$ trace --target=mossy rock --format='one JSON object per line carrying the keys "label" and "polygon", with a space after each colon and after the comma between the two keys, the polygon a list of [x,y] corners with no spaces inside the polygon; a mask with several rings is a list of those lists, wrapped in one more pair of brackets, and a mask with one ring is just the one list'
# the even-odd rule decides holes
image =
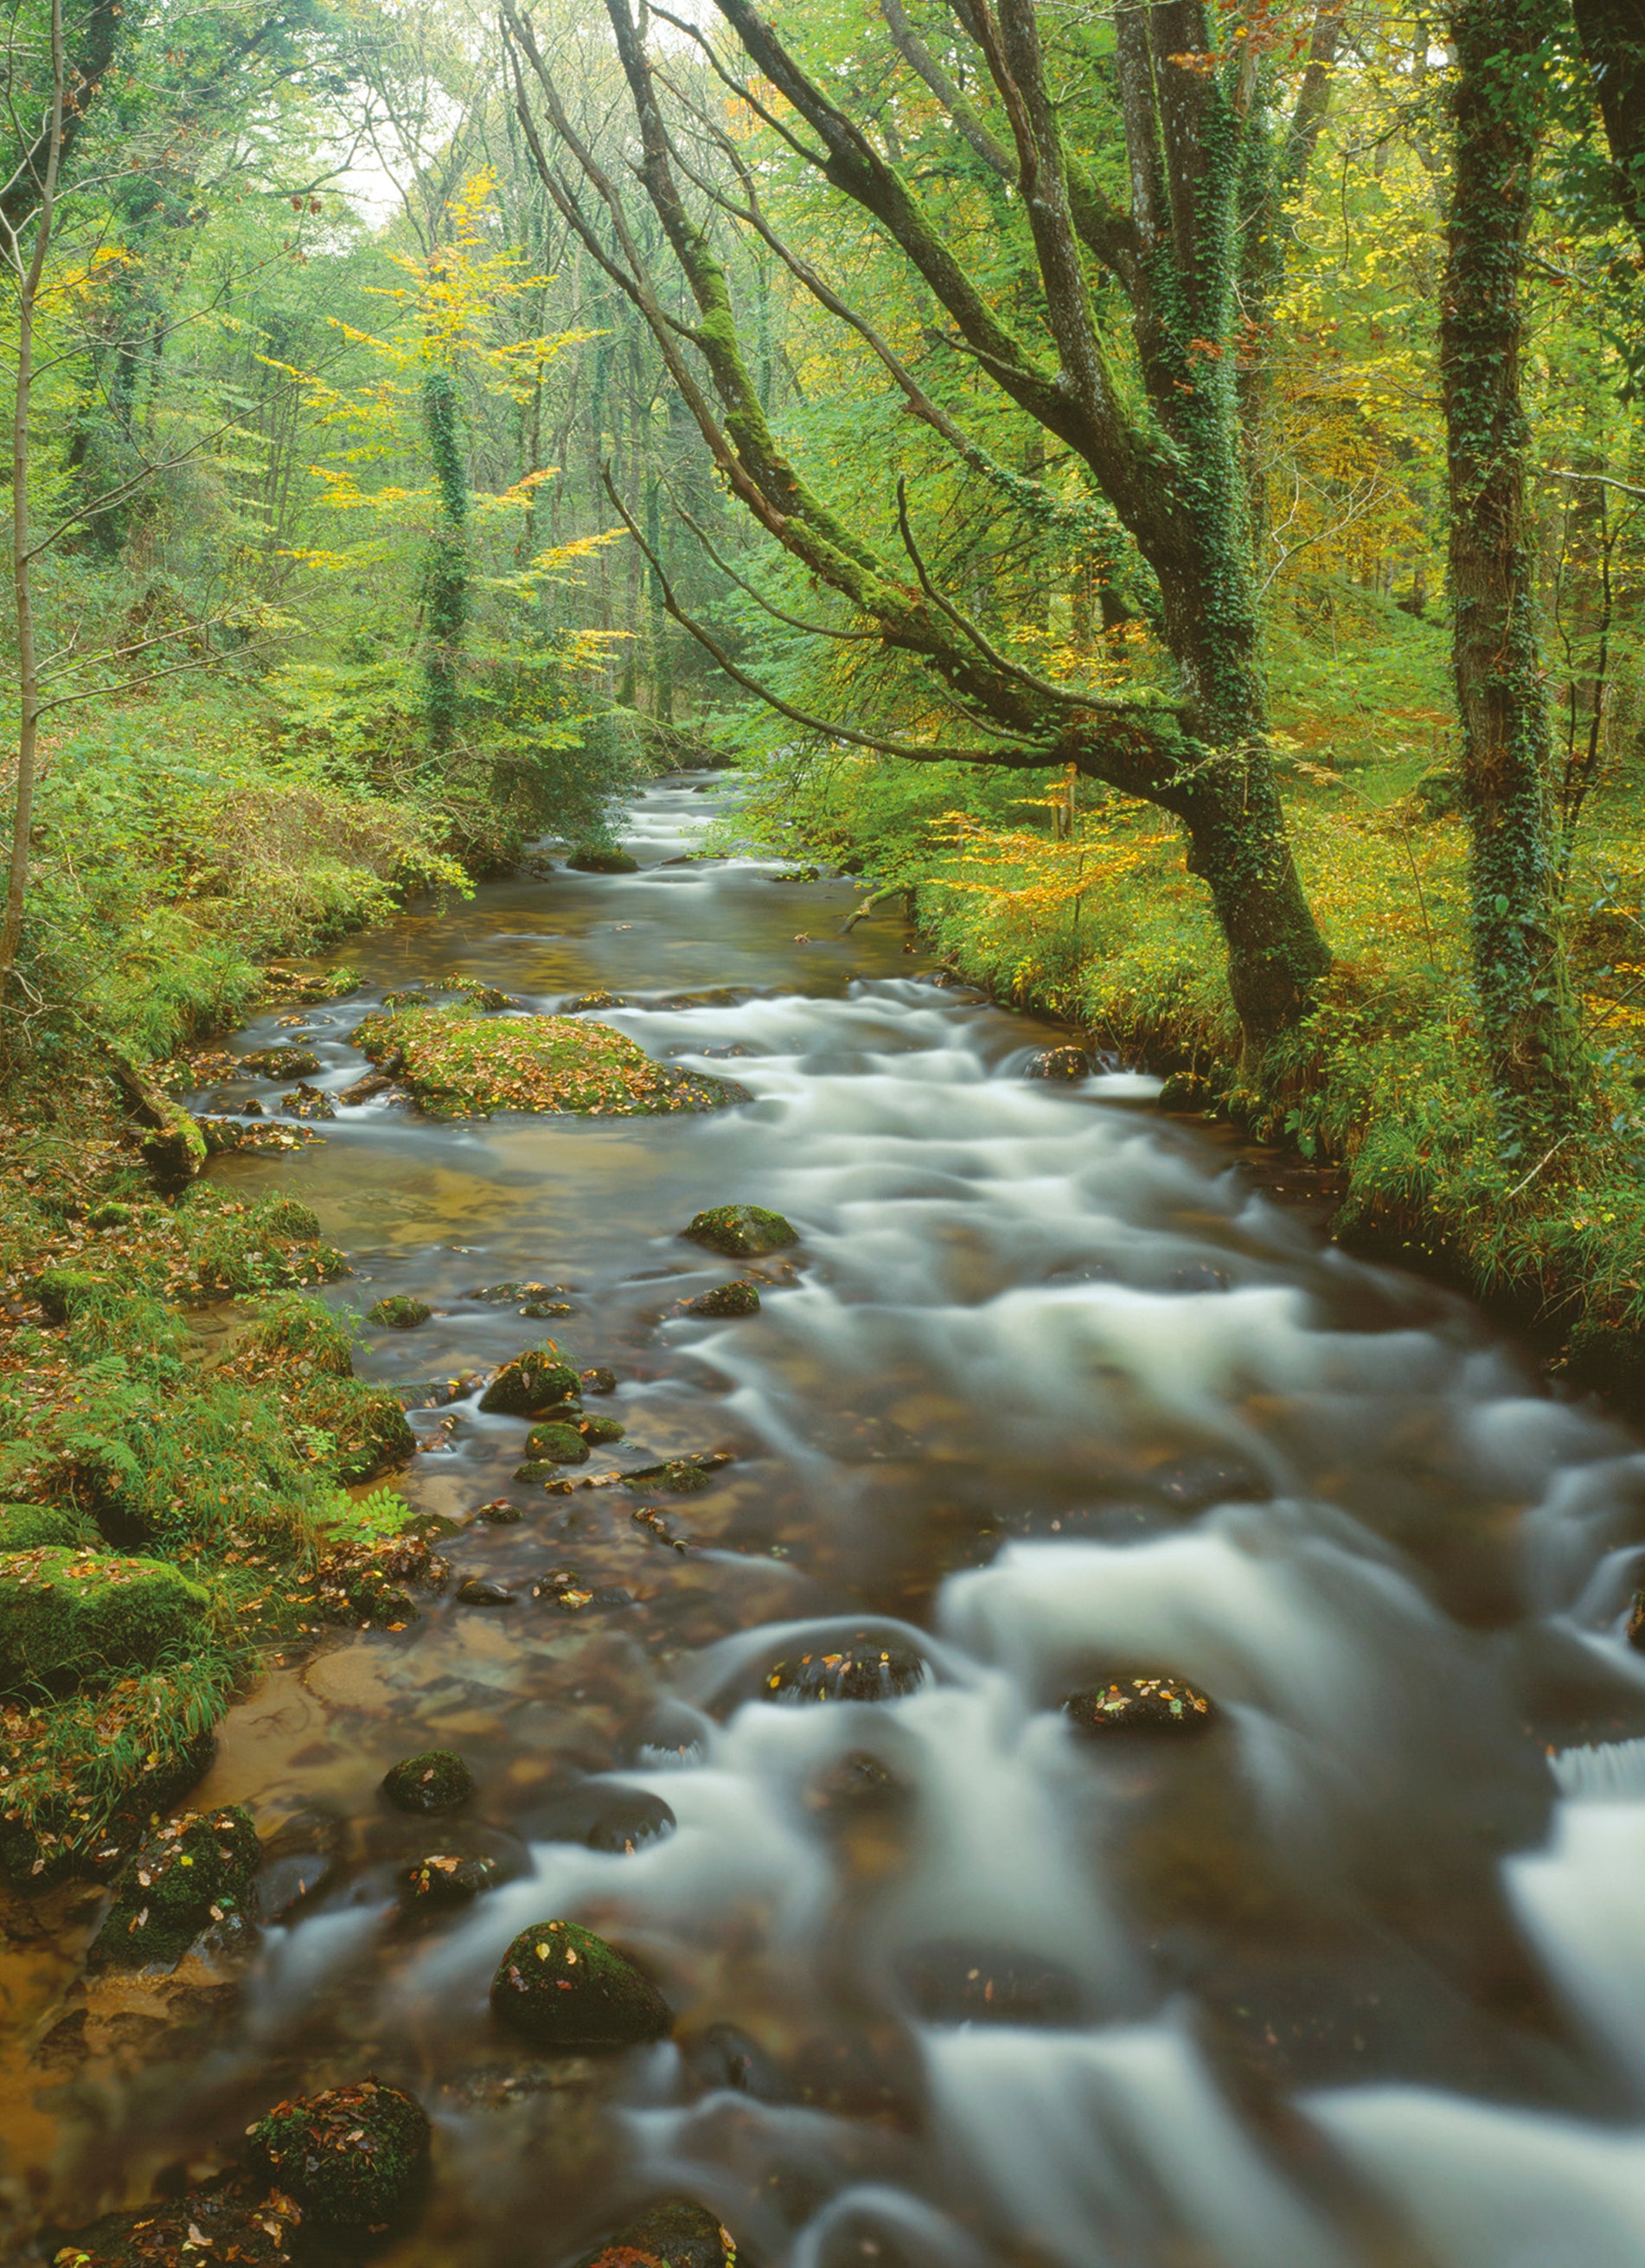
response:
{"label": "mossy rock", "polygon": [[575,871],[602,874],[630,874],[639,871],[639,863],[635,857],[617,847],[586,845],[576,848],[566,862]]}
{"label": "mossy rock", "polygon": [[61,1327],[70,1321],[78,1303],[94,1295],[102,1288],[101,1280],[88,1270],[67,1265],[55,1265],[40,1271],[29,1287],[49,1322]]}
{"label": "mossy rock", "polygon": [[760,1293],[754,1285],[742,1281],[735,1281],[716,1287],[686,1302],[685,1312],[705,1318],[716,1319],[742,1317],[759,1312],[760,1306]]}
{"label": "mossy rock", "polygon": [[280,1108],[283,1115],[303,1121],[334,1119],[336,1115],[334,1101],[330,1094],[306,1083],[302,1083],[281,1099]]}
{"label": "mossy rock", "polygon": [[1031,1079],[1069,1083],[1082,1081],[1091,1074],[1092,1064],[1085,1050],[1071,1044],[1039,1051],[1031,1057],[1024,1068],[1024,1077]]}
{"label": "mossy rock", "polygon": [[727,1453],[715,1452],[666,1461],[624,1474],[622,1477],[624,1486],[671,1494],[693,1494],[710,1488],[714,1474],[732,1461]]}
{"label": "mossy rock", "polygon": [[248,1814],[238,1806],[207,1814],[185,1814],[170,1822],[140,1848],[117,1885],[115,1901],[93,1941],[89,1958],[93,1968],[132,1969],[157,1964],[173,1968],[207,1927],[247,1919],[246,1901],[261,1858],[255,1827]]}
{"label": "mossy rock", "polygon": [[366,1321],[375,1325],[400,1329],[418,1328],[431,1319],[432,1307],[420,1299],[407,1295],[393,1295],[376,1301],[367,1311]]}
{"label": "mossy rock", "polygon": [[696,1215],[683,1233],[691,1240],[727,1256],[739,1257],[753,1256],[782,1249],[799,1242],[798,1232],[780,1214],[763,1207],[749,1204],[728,1204],[709,1208]]}
{"label": "mossy rock", "polygon": [[739,2257],[733,2239],[712,2213],[692,2199],[676,2197],[658,2202],[623,2226],[608,2245],[584,2257],[576,2268],[733,2268]]}
{"label": "mossy rock", "polygon": [[329,1395],[316,1395],[313,1406],[314,1421],[331,1432],[338,1447],[333,1468],[344,1484],[356,1484],[373,1479],[407,1462],[416,1452],[417,1442],[398,1396],[390,1390],[365,1388],[351,1381],[348,1387]]}
{"label": "mossy rock", "polygon": [[352,1040],[374,1062],[399,1055],[401,1079],[421,1107],[432,1116],[467,1117],[498,1110],[594,1116],[650,1116],[717,1108],[741,1098],[740,1091],[708,1076],[675,1071],[653,1062],[636,1043],[605,1024],[568,1017],[487,1016],[464,1005],[427,1006],[367,1017]]}
{"label": "mossy rock", "polygon": [[1635,1593],[1632,1601],[1626,1634],[1628,1643],[1636,1649],[1645,1653],[1645,1588]]}
{"label": "mossy rock", "polygon": [[549,1424],[537,1426],[528,1434],[525,1447],[528,1461],[535,1462],[547,1462],[556,1464],[575,1463],[586,1461],[590,1454],[589,1446],[573,1425]]}
{"label": "mossy rock", "polygon": [[289,2194],[237,2170],[182,2196],[103,2215],[58,2247],[52,2257],[65,2268],[215,2268],[215,2264],[233,2262],[236,2268],[288,2268],[299,2237],[301,2210]]}
{"label": "mossy rock", "polygon": [[237,1068],[246,1073],[272,1079],[305,1079],[320,1070],[320,1060],[312,1050],[289,1046],[275,1046],[252,1051],[239,1057]]}
{"label": "mossy rock", "polygon": [[40,1546],[59,1546],[70,1549],[89,1545],[94,1547],[101,1540],[92,1522],[76,1510],[28,1504],[0,1504],[0,1555],[32,1550]]}
{"label": "mossy rock", "polygon": [[598,1416],[583,1418],[578,1428],[582,1439],[591,1448],[608,1445],[621,1440],[626,1436],[626,1427],[621,1421],[609,1417]]}
{"label": "mossy rock", "polygon": [[330,2229],[380,2231],[408,2220],[426,2190],[430,2158],[430,2127],[422,2106],[403,2092],[369,2080],[279,2104],[250,2129],[252,2149],[279,2186],[316,2222]]}
{"label": "mossy rock", "polygon": [[1115,1680],[1076,1691],[1063,1700],[1063,1711],[1078,1732],[1087,1736],[1102,1736],[1116,1732],[1136,1733],[1193,1734],[1210,1728],[1219,1713],[1210,1698],[1178,1678],[1162,1675],[1144,1675]]}
{"label": "mossy rock", "polygon": [[526,1351],[503,1366],[481,1396],[480,1410],[491,1414],[532,1416],[576,1398],[580,1383],[578,1373],[560,1359],[558,1346],[552,1341],[535,1350]]}
{"label": "mossy rock", "polygon": [[390,1769],[380,1784],[383,1794],[398,1809],[428,1815],[457,1809],[474,1794],[475,1782],[467,1764],[453,1752],[436,1749],[411,1756]]}
{"label": "mossy rock", "polygon": [[614,1371],[607,1367],[595,1366],[584,1370],[580,1374],[580,1382],[584,1393],[599,1395],[605,1395],[615,1392],[618,1381]]}
{"label": "mossy rock", "polygon": [[60,1692],[111,1671],[151,1665],[164,1654],[195,1641],[212,1606],[211,1594],[166,1562],[102,1556],[59,1545],[41,1545],[0,1555],[0,1690],[18,1696],[45,1689]]}
{"label": "mossy rock", "polygon": [[494,2014],[510,2029],[539,2046],[561,2048],[621,2047],[664,2038],[672,2028],[672,2014],[660,1994],[628,1958],[591,1931],[570,1921],[554,1920],[528,1927],[510,1942],[496,1972],[489,1997]]}
{"label": "mossy rock", "polygon": [[857,1632],[843,1646],[824,1653],[810,1653],[773,1664],[763,1680],[765,1692],[773,1698],[796,1702],[846,1701],[882,1701],[900,1697],[918,1690],[928,1679],[927,1665],[916,1651],[900,1644],[878,1640],[867,1632]]}

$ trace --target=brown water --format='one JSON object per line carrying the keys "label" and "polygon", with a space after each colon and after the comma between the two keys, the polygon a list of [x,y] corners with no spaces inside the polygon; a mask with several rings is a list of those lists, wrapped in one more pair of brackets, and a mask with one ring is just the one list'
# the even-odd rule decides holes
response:
{"label": "brown water", "polygon": [[[346,1114],[302,1152],[221,1164],[224,1177],[302,1197],[355,1263],[340,1306],[414,1291],[437,1310],[418,1331],[367,1333],[360,1370],[399,1384],[486,1368],[552,1331],[573,1362],[611,1366],[628,1439],[580,1470],[594,1476],[679,1452],[732,1451],[708,1492],[654,1499],[662,1535],[615,1489],[551,1495],[511,1482],[526,1426],[459,1403],[423,1411],[406,1494],[452,1518],[511,1495],[518,1523],[464,1525],[452,1563],[518,1591],[503,1609],[437,1601],[405,1632],[336,1635],[275,1671],[231,1713],[200,1802],[248,1804],[268,1841],[273,1926],[247,1968],[81,1990],[74,1961],[98,1915],[84,1895],[18,1918],[1,1975],[17,2042],[4,2089],[10,2195],[67,2223],[213,2169],[270,2100],[372,2071],[415,2090],[437,2120],[437,2187],[422,2230],[386,2257],[410,2268],[562,2268],[649,2197],[689,2190],[768,2268],[1643,2268],[1645,2250],[1645,1662],[1619,1636],[1645,1521],[1645,1460],[1616,1426],[1556,1402],[1459,1302],[1326,1248],[1123,1075],[1063,1089],[1020,1077],[1028,1050],[1066,1036],[911,977],[902,925],[881,915],[840,939],[856,885],[778,883],[769,867],[685,857],[719,790],[687,777],[648,794],[630,833],[643,873],[493,884],[444,917],[401,919],[360,951],[365,994],[458,968],[543,1009],[600,986],[630,999],[612,1019],[657,1056],[731,1070],[755,1101],[713,1118],[439,1125],[380,1106]],[[628,2057],[541,2059],[493,2033],[485,1988],[510,1935],[555,1914],[591,1923],[646,1962],[678,2013],[674,2041]],[[1225,1712],[1201,1742],[1081,1745],[1055,1705],[1095,1675],[1160,1667],[1194,1680]],[[696,1210],[725,1200],[775,1204],[804,1233],[747,1321],[705,1324],[677,1303],[737,1272],[679,1237]],[[900,1700],[801,1708],[758,1698],[768,1665],[863,1627],[922,1650],[927,1682]],[[395,1867],[438,1848],[498,1858],[505,1883],[433,1930],[396,1919]],[[430,1744],[461,1749],[481,1792],[456,1822],[407,1822],[376,1793],[387,1764]],[[563,1285],[570,1314],[541,1325],[462,1295],[506,1278]],[[305,1020],[334,1086],[356,1076],[356,998]],[[588,1846],[589,1824],[630,1825],[661,1798],[679,1823],[630,1852]],[[569,1614],[530,1585],[554,1567],[609,1597]],[[864,1797],[863,1751],[902,1791]]]}

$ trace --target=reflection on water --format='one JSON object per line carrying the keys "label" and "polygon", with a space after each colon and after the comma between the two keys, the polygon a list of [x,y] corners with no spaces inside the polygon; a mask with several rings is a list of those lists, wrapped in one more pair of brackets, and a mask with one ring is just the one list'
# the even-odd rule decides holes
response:
{"label": "reflection on water", "polygon": [[[630,832],[642,873],[492,884],[452,915],[401,920],[364,948],[364,993],[303,1019],[329,1087],[359,1076],[346,1033],[383,989],[457,968],[543,1010],[598,988],[623,996],[609,1016],[655,1055],[709,1069],[732,1056],[753,1103],[708,1119],[432,1124],[378,1103],[340,1116],[319,1146],[217,1168],[306,1198],[356,1263],[338,1305],[415,1292],[436,1310],[422,1329],[366,1334],[361,1370],[402,1385],[485,1369],[552,1329],[572,1362],[611,1366],[626,1439],[581,1469],[593,1479],[677,1454],[731,1451],[707,1491],[670,1498],[514,1484],[525,1421],[430,1407],[408,1492],[454,1519],[510,1495],[524,1518],[463,1526],[451,1557],[518,1594],[501,1609],[438,1602],[413,1630],[337,1637],[273,1674],[233,1712],[202,1800],[251,1804],[268,1842],[272,1923],[249,1976],[180,2034],[170,2014],[140,2053],[97,2005],[96,2053],[65,2077],[18,2064],[11,2175],[70,2220],[180,2164],[195,2176],[273,2096],[374,2071],[415,2088],[437,2117],[441,2176],[425,2227],[391,2256],[408,2268],[560,2268],[647,2196],[686,2187],[723,2214],[752,2259],[790,2268],[1645,2268],[1645,1668],[1618,1627],[1640,1549],[1645,1465],[1615,1426],[1551,1402],[1458,1302],[1324,1248],[1121,1075],[1066,1088],[1020,1077],[1042,1028],[910,976],[901,925],[882,916],[839,935],[859,885],[786,883],[775,867],[694,857],[714,782],[686,778],[647,796]],[[606,1931],[654,1971],[679,2017],[673,2041],[625,2059],[535,2058],[492,2034],[485,1988],[510,1935],[554,1914]],[[1057,1705],[1075,1686],[1155,1668],[1193,1680],[1220,1705],[1215,1728],[1191,1743],[1078,1741]],[[865,1631],[917,1650],[926,1675],[901,1700],[797,1708],[762,1697],[772,1663]],[[381,1807],[375,1784],[399,1756],[442,1744],[471,1759],[481,1796],[435,1837]],[[734,1199],[776,1206],[804,1232],[795,1253],[736,1270],[679,1236],[700,1207]],[[437,1846],[490,1858],[498,1886],[432,1930],[398,1918],[395,1869]],[[764,1279],[758,1315],[709,1324],[679,1303],[738,1272]],[[20,1959],[35,2014],[62,2005],[65,1940],[48,1934]],[[474,1294],[514,1279],[565,1286],[550,1326]],[[591,1603],[568,1612],[541,1578],[569,1568]],[[290,1035],[264,1018],[237,1049]]]}

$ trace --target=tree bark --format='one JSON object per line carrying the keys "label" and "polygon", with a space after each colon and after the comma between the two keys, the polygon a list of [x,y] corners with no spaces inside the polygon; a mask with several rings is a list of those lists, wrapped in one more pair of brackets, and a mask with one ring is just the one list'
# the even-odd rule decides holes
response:
{"label": "tree bark", "polygon": [[1645,248],[1645,0],[1574,0],[1573,12],[1584,57],[1590,71],[1612,159],[1617,194],[1625,216]]}
{"label": "tree bark", "polygon": [[1558,861],[1552,801],[1553,747],[1535,603],[1535,546],[1525,499],[1530,433],[1521,394],[1522,286],[1538,153],[1548,100],[1539,60],[1558,23],[1556,0],[1461,0],[1450,15],[1455,54],[1455,166],[1441,323],[1441,357],[1448,459],[1453,674],[1462,734],[1461,774],[1471,840],[1472,943],[1474,978],[1506,1153],[1511,1157],[1567,1122],[1579,1086],[1579,1025],[1558,933]]}

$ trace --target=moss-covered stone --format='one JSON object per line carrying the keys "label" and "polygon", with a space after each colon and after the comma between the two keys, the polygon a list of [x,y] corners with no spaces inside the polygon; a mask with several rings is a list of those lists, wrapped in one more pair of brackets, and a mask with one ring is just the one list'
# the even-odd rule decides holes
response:
{"label": "moss-covered stone", "polygon": [[586,1460],[590,1453],[588,1445],[572,1423],[540,1425],[528,1434],[525,1447],[528,1461],[548,1462],[558,1464],[580,1462]]}
{"label": "moss-covered stone", "polygon": [[917,1690],[927,1679],[927,1665],[914,1649],[859,1632],[840,1648],[826,1653],[809,1653],[774,1664],[764,1678],[764,1690],[772,1697],[803,1702],[841,1700],[879,1701],[899,1697]]}
{"label": "moss-covered stone", "polygon": [[721,1080],[657,1064],[631,1039],[599,1022],[563,1017],[488,1016],[463,1004],[454,1006],[423,1006],[371,1015],[352,1034],[353,1042],[374,1062],[399,1056],[404,1082],[424,1110],[433,1116],[463,1117],[499,1110],[584,1115],[658,1115],[721,1108],[741,1095]]}
{"label": "moss-covered stone", "polygon": [[380,1784],[383,1794],[399,1809],[429,1815],[457,1809],[473,1795],[475,1783],[466,1762],[453,1752],[436,1749],[411,1756],[390,1769]]}
{"label": "moss-covered stone", "polygon": [[366,1321],[375,1325],[401,1329],[419,1327],[430,1321],[433,1311],[428,1304],[417,1298],[408,1295],[393,1295],[376,1301],[367,1311]]}
{"label": "moss-covered stone", "polygon": [[579,1376],[583,1390],[589,1395],[604,1395],[615,1392],[618,1381],[614,1371],[607,1367],[593,1366],[584,1370]]}
{"label": "moss-covered stone", "polygon": [[683,1233],[691,1240],[723,1254],[736,1257],[753,1256],[789,1248],[799,1241],[798,1233],[782,1216],[764,1207],[749,1204],[725,1204],[707,1209],[695,1216]]}
{"label": "moss-covered stone", "polygon": [[560,1359],[558,1345],[549,1340],[538,1349],[526,1351],[503,1366],[481,1396],[480,1410],[491,1414],[532,1416],[576,1398],[580,1382],[577,1373]]}
{"label": "moss-covered stone", "polygon": [[319,1058],[311,1050],[290,1046],[275,1046],[252,1051],[239,1057],[238,1068],[248,1074],[275,1079],[307,1078],[320,1069]]}
{"label": "moss-covered stone", "polygon": [[598,845],[585,845],[576,848],[566,862],[575,871],[602,874],[630,874],[639,871],[639,863],[635,858],[620,848]]}
{"label": "moss-covered stone", "polygon": [[733,2268],[739,2256],[733,2238],[710,2211],[689,2198],[673,2198],[657,2203],[623,2226],[608,2244],[583,2257],[576,2268]]}
{"label": "moss-covered stone", "polygon": [[182,1651],[212,1607],[210,1594],[167,1562],[101,1556],[57,1544],[0,1555],[0,1690],[20,1696],[42,1689],[59,1692],[116,1670],[152,1664],[171,1651]]}
{"label": "moss-covered stone", "polygon": [[94,1548],[100,1539],[93,1523],[76,1510],[28,1504],[0,1504],[0,1555],[31,1550],[40,1546],[59,1546],[70,1549],[89,1545]]}
{"label": "moss-covered stone", "polygon": [[307,1083],[301,1084],[281,1098],[280,1108],[283,1115],[304,1121],[333,1119],[336,1114],[334,1100],[329,1093]]}
{"label": "moss-covered stone", "polygon": [[1144,1675],[1114,1680],[1072,1693],[1061,1704],[1069,1720],[1082,1734],[1098,1736],[1115,1732],[1187,1734],[1208,1729],[1219,1715],[1213,1701],[1179,1679],[1161,1675]]}
{"label": "moss-covered stone", "polygon": [[381,2230],[406,2220],[422,2200],[430,2165],[430,2127],[422,2108],[407,2094],[370,2080],[279,2104],[250,2129],[251,2148],[275,2181],[316,2223],[339,2230]]}
{"label": "moss-covered stone", "polygon": [[534,2043],[547,2047],[621,2047],[662,2038],[672,2029],[672,2014],[659,1993],[628,1958],[591,1931],[570,1921],[554,1920],[528,1927],[511,1941],[496,1973],[490,1996],[493,2011],[507,2027]]}
{"label": "moss-covered stone", "polygon": [[89,1270],[59,1263],[40,1271],[30,1286],[48,1322],[61,1326],[68,1322],[77,1301],[96,1292],[100,1279]]}
{"label": "moss-covered stone", "polygon": [[89,1959],[94,1968],[129,1969],[156,1964],[173,1967],[206,1928],[247,1920],[246,1902],[261,1857],[256,1830],[248,1814],[238,1806],[207,1814],[185,1814],[168,1822],[140,1849],[118,1882],[114,1903],[93,1941]]}
{"label": "moss-covered stone", "polygon": [[758,1312],[760,1307],[760,1292],[753,1284],[739,1280],[715,1287],[685,1303],[685,1312],[705,1318],[716,1319],[741,1317]]}
{"label": "moss-covered stone", "polygon": [[1068,1083],[1081,1081],[1091,1074],[1092,1065],[1084,1049],[1071,1044],[1039,1051],[1031,1057],[1024,1069],[1024,1077],[1032,1079]]}
{"label": "moss-covered stone", "polygon": [[610,1417],[597,1416],[582,1418],[578,1428],[583,1440],[591,1447],[608,1445],[624,1439],[627,1428],[621,1420]]}

